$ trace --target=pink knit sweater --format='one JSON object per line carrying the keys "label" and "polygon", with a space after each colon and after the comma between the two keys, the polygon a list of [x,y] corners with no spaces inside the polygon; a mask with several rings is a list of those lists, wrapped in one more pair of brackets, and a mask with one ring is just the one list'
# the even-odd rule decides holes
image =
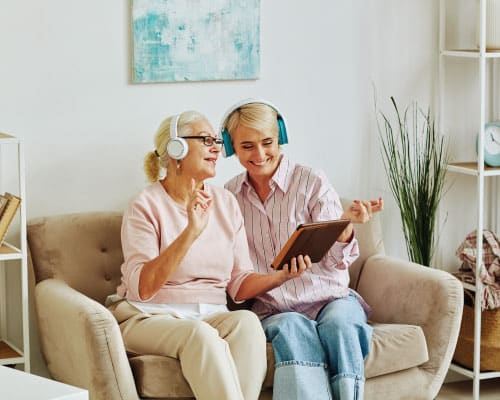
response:
{"label": "pink knit sweater", "polygon": [[[246,233],[239,205],[233,195],[227,190],[210,186],[205,183],[205,189],[213,199],[213,203],[208,225],[192,246],[172,276],[152,298],[143,301],[154,303],[197,303],[226,304],[226,289],[233,300],[236,295],[242,282],[254,270],[249,255]],[[169,196],[161,184],[157,182],[148,186],[132,201],[124,214],[121,233],[124,262],[121,268],[122,274],[122,281],[116,293],[133,301],[141,301],[138,292],[139,277],[143,266],[146,262],[156,257],[170,245],[187,225],[187,211]]]}

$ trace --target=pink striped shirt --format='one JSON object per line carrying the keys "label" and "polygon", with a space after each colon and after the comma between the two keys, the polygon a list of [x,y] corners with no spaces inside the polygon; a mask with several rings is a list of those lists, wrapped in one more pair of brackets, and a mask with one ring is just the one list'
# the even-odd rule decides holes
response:
{"label": "pink striped shirt", "polygon": [[[271,262],[299,224],[340,218],[343,212],[339,197],[322,170],[317,170],[294,163],[283,154],[279,167],[270,181],[271,192],[263,203],[250,183],[246,171],[226,183],[225,187],[236,196],[244,218],[250,253],[256,272],[265,273],[272,273]],[[350,292],[348,268],[359,255],[357,240],[355,238],[349,243],[336,242],[321,261],[312,265],[311,269],[300,277],[288,281],[284,284],[258,297],[254,304],[254,310],[260,318],[285,311],[295,311],[314,319],[322,307],[333,299],[347,296]]]}

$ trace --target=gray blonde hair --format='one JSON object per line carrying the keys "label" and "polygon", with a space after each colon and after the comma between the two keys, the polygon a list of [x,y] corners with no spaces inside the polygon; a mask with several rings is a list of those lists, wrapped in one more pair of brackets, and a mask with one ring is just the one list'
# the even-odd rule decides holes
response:
{"label": "gray blonde hair", "polygon": [[[171,137],[170,126],[171,121],[174,116],[171,116],[162,121],[154,137],[155,150],[148,152],[144,159],[144,170],[147,177],[150,182],[156,182],[162,177],[162,170],[166,170],[169,159],[166,149],[167,144]],[[177,124],[178,137],[186,136],[193,132],[192,123],[199,120],[207,120],[204,115],[196,111],[186,111],[181,113]]]}

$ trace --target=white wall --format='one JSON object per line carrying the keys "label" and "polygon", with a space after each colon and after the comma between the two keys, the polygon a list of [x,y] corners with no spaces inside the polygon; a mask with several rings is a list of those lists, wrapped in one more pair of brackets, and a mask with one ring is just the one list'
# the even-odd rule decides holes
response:
{"label": "white wall", "polygon": [[[433,106],[437,75],[438,45],[437,29],[438,3],[432,0],[310,0],[261,0],[261,75],[257,81],[203,82],[141,85],[130,83],[131,72],[130,1],[74,0],[23,1],[0,0],[0,130],[21,137],[25,143],[27,159],[27,203],[28,217],[92,210],[122,210],[130,198],[146,184],[141,164],[144,154],[152,148],[152,137],[160,121],[167,116],[188,109],[196,109],[207,115],[216,128],[226,108],[244,97],[261,97],[273,101],[287,117],[291,143],[283,149],[297,161],[325,169],[340,195],[351,197],[374,197],[382,194],[388,203],[384,216],[387,253],[406,257],[397,212],[387,187],[378,149],[378,140],[374,117],[374,86],[377,90],[379,107],[389,110],[389,96],[394,95],[403,106],[412,100]],[[236,160],[220,160],[214,183],[220,184],[241,170]],[[34,364],[35,372],[42,367]]]}

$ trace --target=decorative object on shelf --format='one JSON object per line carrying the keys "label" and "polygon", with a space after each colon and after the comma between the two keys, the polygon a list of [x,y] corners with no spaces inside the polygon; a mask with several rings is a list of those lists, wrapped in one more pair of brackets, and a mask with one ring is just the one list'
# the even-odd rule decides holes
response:
{"label": "decorative object on shelf", "polygon": [[[491,371],[500,370],[500,308],[493,310],[486,310],[481,312],[481,344],[480,371]],[[469,369],[473,369],[474,339],[474,306],[475,298],[474,293],[468,290],[464,290],[464,306],[459,336],[453,359],[457,363]]]}
{"label": "decorative object on shelf", "polygon": [[[482,257],[483,261],[480,272],[481,280],[484,286],[481,305],[483,310],[490,310],[500,308],[500,240],[494,232],[484,229],[482,237]],[[461,243],[456,251],[456,255],[463,262],[458,272],[454,273],[456,277],[465,282],[475,285],[475,281],[477,260],[477,231],[475,230],[468,234],[465,240]]]}
{"label": "decorative object on shelf", "polygon": [[258,79],[260,64],[260,0],[132,0],[133,47],[133,82],[137,83],[223,80]]}
{"label": "decorative object on shelf", "polygon": [[[496,234],[488,230],[483,230],[482,243],[483,260],[480,273],[481,280],[484,285],[481,297],[481,344],[480,371],[500,370],[500,241]],[[475,294],[465,288],[464,293],[464,306],[460,332],[453,360],[466,368],[473,368],[474,340],[474,312]],[[466,239],[457,248],[456,254],[462,262],[460,269],[454,275],[464,282],[476,285],[477,251],[477,231],[473,231],[467,235]]]}
{"label": "decorative object on shelf", "polygon": [[[484,163],[491,167],[500,167],[500,122],[490,122],[485,125],[484,139],[483,143],[484,151]],[[478,148],[478,138],[476,141],[476,151]]]}
{"label": "decorative object on shelf", "polygon": [[16,213],[20,206],[21,199],[13,194],[7,192],[1,197],[7,200],[7,202],[0,216],[0,245],[2,244],[7,233],[7,231]]}
{"label": "decorative object on shelf", "polygon": [[[400,211],[408,256],[411,261],[430,267],[436,244],[436,221],[438,206],[444,191],[446,168],[449,160],[447,144],[443,136],[436,132],[434,121],[429,112],[425,113],[416,102],[406,108],[402,116],[394,98],[391,97],[396,119],[395,124],[382,112],[377,111],[377,121],[384,165],[392,192]],[[383,121],[383,127],[381,127],[379,114]]]}

